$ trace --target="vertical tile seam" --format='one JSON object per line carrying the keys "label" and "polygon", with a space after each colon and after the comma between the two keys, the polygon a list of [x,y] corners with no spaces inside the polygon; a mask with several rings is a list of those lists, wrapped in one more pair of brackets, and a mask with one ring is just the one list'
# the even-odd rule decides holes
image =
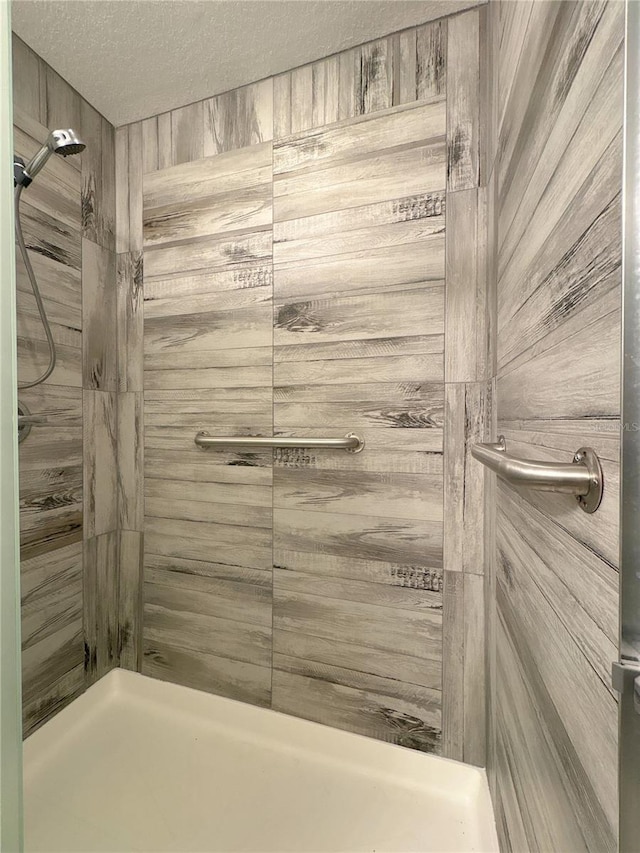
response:
{"label": "vertical tile seam", "polygon": [[[443,344],[443,395],[444,401],[443,464],[443,480],[442,497],[443,519],[445,518],[446,502],[445,497],[448,479],[446,462],[448,455],[447,404],[447,320],[447,303],[449,279],[449,266],[447,262],[450,236],[448,198],[449,200],[447,158],[447,147],[449,120],[449,52],[447,49],[446,61],[445,96],[445,174],[444,178],[445,214],[444,256],[445,260],[444,277]],[[442,753],[446,755],[447,734],[444,730],[448,716],[444,713],[445,701],[445,667],[449,665],[445,658],[445,649],[448,657],[448,644],[445,644],[445,595],[447,564],[443,525],[443,537],[442,541],[443,557],[442,606],[441,638],[440,636],[442,657],[440,703],[441,725],[441,745]],[[416,26],[416,60],[414,88],[415,98],[418,96],[418,30]]]}
{"label": "vertical tile seam", "polygon": [[[462,620],[462,625],[460,626],[462,659],[460,676],[461,694],[460,698],[461,708],[461,714],[460,718],[461,728],[459,735],[459,760],[464,762],[467,751],[466,746],[466,679],[467,659],[466,652],[467,648],[466,641],[466,576],[464,571],[461,571],[462,602],[461,606]],[[466,390],[465,392],[465,414],[466,412]],[[463,513],[464,511],[464,501],[463,503]]]}
{"label": "vertical tile seam", "polygon": [[116,563],[114,569],[116,589],[115,594],[115,666],[119,668],[121,657],[121,610],[120,612],[122,535],[120,505],[120,394],[118,378],[119,374],[119,362],[120,354],[118,350],[119,331],[117,298],[118,274],[117,256],[116,255],[115,270],[115,302],[116,362],[116,389],[114,393],[114,436],[116,473],[115,482],[115,535],[116,539],[115,548],[115,557]]}
{"label": "vertical tile seam", "polygon": [[[141,297],[140,302],[139,334],[141,342],[138,347],[139,356],[142,361],[139,378],[140,382],[139,391],[135,392],[138,396],[139,408],[137,415],[139,422],[135,427],[136,440],[140,443],[139,451],[142,457],[139,475],[141,481],[139,485],[140,493],[136,500],[140,499],[140,521],[141,531],[137,534],[139,538],[137,550],[137,570],[138,588],[137,592],[138,628],[135,639],[136,645],[135,654],[137,671],[142,673],[143,667],[144,633],[144,573],[145,551],[145,502],[144,431],[145,427],[144,416],[145,397],[144,392],[144,202],[144,187],[145,177],[143,168],[139,184],[140,198],[138,206],[141,220],[139,226],[141,241],[139,256]],[[159,167],[159,150],[160,144],[158,122],[156,121],[157,164]],[[137,275],[138,260],[133,264],[133,256],[130,254],[131,270],[133,278]],[[141,135],[142,161],[144,165],[144,136]],[[203,107],[203,122],[202,133],[204,146],[204,104]],[[136,286],[132,277],[132,286]],[[136,419],[134,414],[134,425]]]}
{"label": "vertical tile seam", "polygon": [[399,105],[401,99],[400,96],[400,32],[389,35],[389,50],[391,54],[391,70],[392,76],[391,99],[391,106],[394,107]]}

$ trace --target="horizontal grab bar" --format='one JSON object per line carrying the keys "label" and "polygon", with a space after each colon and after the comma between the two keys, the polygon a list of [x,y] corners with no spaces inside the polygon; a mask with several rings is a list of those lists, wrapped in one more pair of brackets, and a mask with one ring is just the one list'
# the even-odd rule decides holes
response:
{"label": "horizontal grab bar", "polygon": [[195,439],[195,444],[203,449],[210,448],[236,447],[259,449],[282,448],[342,449],[352,453],[358,453],[364,449],[365,443],[363,439],[352,433],[347,434],[344,438],[273,437],[248,437],[240,436],[224,437],[212,436],[203,431],[196,434]]}
{"label": "horizontal grab bar", "polygon": [[504,436],[500,436],[497,443],[475,444],[471,449],[473,457],[497,473],[499,477],[512,485],[542,491],[548,491],[574,495],[585,512],[592,513],[597,510],[602,499],[603,489],[603,480],[602,469],[597,454],[591,448],[583,447],[576,451],[571,463],[557,463],[525,460],[508,454]]}

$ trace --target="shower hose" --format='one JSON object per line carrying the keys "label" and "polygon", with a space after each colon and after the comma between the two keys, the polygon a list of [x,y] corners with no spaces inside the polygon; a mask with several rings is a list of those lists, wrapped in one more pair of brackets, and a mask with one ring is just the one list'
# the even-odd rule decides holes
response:
{"label": "shower hose", "polygon": [[35,380],[18,384],[19,389],[31,388],[44,382],[52,373],[56,364],[56,351],[55,344],[41,295],[24,240],[20,218],[20,202],[23,186],[19,184],[15,188],[14,194],[15,208],[15,226],[16,238],[31,286],[49,347],[49,365],[43,374]]}

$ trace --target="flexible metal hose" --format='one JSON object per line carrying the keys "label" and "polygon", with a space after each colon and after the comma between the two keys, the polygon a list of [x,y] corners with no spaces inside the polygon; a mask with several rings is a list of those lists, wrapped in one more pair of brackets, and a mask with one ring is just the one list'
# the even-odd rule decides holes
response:
{"label": "flexible metal hose", "polygon": [[23,187],[17,184],[14,191],[15,211],[15,224],[16,240],[22,256],[38,309],[49,347],[50,356],[49,365],[43,374],[35,380],[18,384],[18,389],[24,389],[34,387],[44,382],[52,373],[56,364],[56,347],[37,282],[28,254],[23,235],[20,218],[20,200]]}

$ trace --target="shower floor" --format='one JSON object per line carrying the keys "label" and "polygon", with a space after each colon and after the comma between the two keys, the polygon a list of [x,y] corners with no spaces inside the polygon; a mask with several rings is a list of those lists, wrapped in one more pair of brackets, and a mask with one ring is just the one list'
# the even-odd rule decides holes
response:
{"label": "shower floor", "polygon": [[254,851],[258,853],[388,851],[481,851],[491,853],[498,850],[485,774],[480,770],[276,713],[115,669],[25,741],[25,851],[155,851]]}

